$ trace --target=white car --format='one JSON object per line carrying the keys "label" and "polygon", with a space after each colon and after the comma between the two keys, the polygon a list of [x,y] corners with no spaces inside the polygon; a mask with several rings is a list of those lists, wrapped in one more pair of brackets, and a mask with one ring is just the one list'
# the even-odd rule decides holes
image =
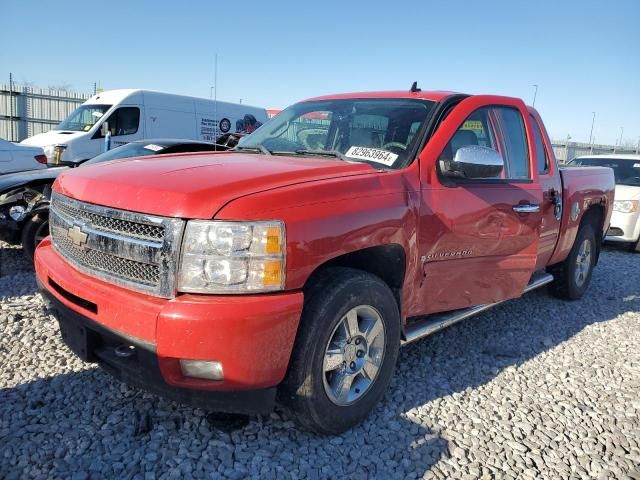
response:
{"label": "white car", "polygon": [[603,166],[612,168],[614,172],[616,185],[614,206],[606,241],[627,243],[632,251],[640,253],[640,155],[630,155],[620,154],[616,155],[596,155],[576,157],[569,164],[587,166]]}
{"label": "white car", "polygon": [[47,159],[41,147],[28,146],[16,144],[0,138],[0,174],[46,168]]}

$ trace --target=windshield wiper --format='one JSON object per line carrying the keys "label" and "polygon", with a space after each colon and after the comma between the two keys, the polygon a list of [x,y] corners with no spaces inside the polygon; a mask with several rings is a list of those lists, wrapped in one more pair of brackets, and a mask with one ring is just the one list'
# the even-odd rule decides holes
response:
{"label": "windshield wiper", "polygon": [[348,161],[348,159],[345,155],[340,152],[336,150],[309,150],[303,149],[301,150],[296,150],[295,153],[298,154],[306,154],[311,155],[328,156],[338,158],[345,161]]}
{"label": "windshield wiper", "polygon": [[236,150],[238,151],[243,150],[259,152],[266,155],[272,155],[272,152],[268,149],[262,145],[258,145],[256,146],[237,146],[232,149],[232,150]]}

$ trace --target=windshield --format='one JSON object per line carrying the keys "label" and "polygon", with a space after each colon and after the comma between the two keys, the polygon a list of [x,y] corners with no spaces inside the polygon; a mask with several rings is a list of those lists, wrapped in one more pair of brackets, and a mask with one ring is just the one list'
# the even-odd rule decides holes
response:
{"label": "windshield", "polygon": [[582,166],[595,166],[608,167],[613,169],[615,178],[615,183],[621,185],[640,186],[640,160],[624,159],[616,159],[606,158],[578,158],[573,160],[570,164]]}
{"label": "windshield", "polygon": [[89,131],[111,106],[112,105],[83,105],[78,108],[66,119],[53,129],[55,130],[84,131]]}
{"label": "windshield", "polygon": [[142,156],[158,154],[162,152],[167,146],[152,143],[140,142],[134,142],[113,149],[98,155],[90,160],[81,164],[84,166],[103,162],[111,160]]}
{"label": "windshield", "polygon": [[359,161],[392,168],[400,168],[406,164],[418,140],[419,134],[434,105],[434,102],[410,99],[338,99],[304,102],[296,104],[286,109],[250,135],[240,141],[239,148],[257,148],[267,149],[274,154],[337,156],[350,161]]}

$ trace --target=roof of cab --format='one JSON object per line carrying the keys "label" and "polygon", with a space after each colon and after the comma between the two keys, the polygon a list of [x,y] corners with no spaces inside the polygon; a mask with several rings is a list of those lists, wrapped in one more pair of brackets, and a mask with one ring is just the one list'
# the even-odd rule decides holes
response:
{"label": "roof of cab", "polygon": [[342,99],[351,99],[382,98],[396,98],[417,99],[428,100],[438,102],[452,95],[458,94],[458,92],[444,91],[423,91],[413,92],[409,90],[402,91],[388,91],[360,92],[339,94],[319,96],[307,99],[306,101],[333,100]]}
{"label": "roof of cab", "polygon": [[144,91],[139,89],[117,89],[113,90],[109,90],[97,93],[88,99],[85,103],[90,105],[97,104],[109,104],[111,105],[120,102],[126,98],[135,94]]}

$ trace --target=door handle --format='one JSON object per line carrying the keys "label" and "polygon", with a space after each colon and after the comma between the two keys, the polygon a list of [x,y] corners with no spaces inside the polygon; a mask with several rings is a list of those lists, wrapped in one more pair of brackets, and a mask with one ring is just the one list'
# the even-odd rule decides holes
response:
{"label": "door handle", "polygon": [[536,213],[540,211],[540,207],[539,205],[527,204],[519,204],[512,207],[515,212],[520,213]]}

